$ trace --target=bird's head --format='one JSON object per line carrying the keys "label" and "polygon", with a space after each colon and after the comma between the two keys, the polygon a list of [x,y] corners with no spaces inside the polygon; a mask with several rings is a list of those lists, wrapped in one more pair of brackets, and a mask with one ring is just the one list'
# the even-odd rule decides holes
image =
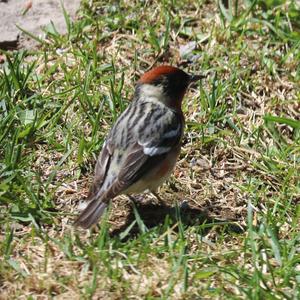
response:
{"label": "bird's head", "polygon": [[138,83],[137,88],[140,97],[147,99],[152,99],[155,101],[159,101],[163,103],[172,109],[181,110],[181,103],[185,93],[190,84],[199,80],[205,76],[198,75],[190,75],[183,71],[175,67],[169,66],[160,66],[155,68],[154,68],[142,75]]}

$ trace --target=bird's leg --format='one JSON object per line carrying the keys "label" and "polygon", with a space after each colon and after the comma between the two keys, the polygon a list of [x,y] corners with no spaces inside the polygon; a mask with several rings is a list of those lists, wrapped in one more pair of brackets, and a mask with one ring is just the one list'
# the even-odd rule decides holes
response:
{"label": "bird's leg", "polygon": [[159,202],[160,206],[166,207],[166,205],[162,198],[160,197],[156,191],[151,191],[152,194],[156,197]]}
{"label": "bird's leg", "polygon": [[127,196],[131,201],[133,203],[137,206],[143,205],[144,202],[143,199],[142,195],[136,195],[134,196],[127,194]]}
{"label": "bird's leg", "polygon": [[135,204],[137,204],[137,200],[134,196],[127,194],[127,197]]}

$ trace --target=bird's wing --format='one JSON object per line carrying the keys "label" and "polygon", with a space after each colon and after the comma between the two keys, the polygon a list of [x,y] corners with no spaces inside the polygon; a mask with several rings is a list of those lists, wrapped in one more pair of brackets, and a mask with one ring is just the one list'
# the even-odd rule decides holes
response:
{"label": "bird's wing", "polygon": [[89,204],[81,213],[74,223],[75,226],[80,226],[86,229],[88,228],[97,222],[105,210],[107,204],[99,199],[98,194],[107,175],[111,161],[112,156],[113,152],[113,145],[108,139],[104,144],[96,164],[94,180],[91,186],[88,197]]}
{"label": "bird's wing", "polygon": [[120,168],[120,171],[116,180],[107,191],[107,195],[105,198],[109,199],[115,196],[125,190],[131,185],[139,180],[144,175],[163,161],[169,152],[180,143],[183,131],[183,127],[184,125],[182,116],[173,112],[161,117],[165,120],[159,120],[160,122],[156,124],[152,122],[153,120],[148,121],[151,126],[147,124],[141,124],[137,131],[137,141],[131,146],[126,159]]}
{"label": "bird's wing", "polygon": [[110,165],[111,157],[113,153],[113,145],[110,140],[107,140],[104,144],[96,164],[95,171],[94,180],[91,186],[89,191],[88,198],[89,199],[93,198],[95,195],[101,188],[107,173]]}

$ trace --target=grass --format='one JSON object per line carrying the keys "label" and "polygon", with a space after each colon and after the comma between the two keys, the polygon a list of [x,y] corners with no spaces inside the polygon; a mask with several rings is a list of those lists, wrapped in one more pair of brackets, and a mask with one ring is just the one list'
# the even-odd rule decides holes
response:
{"label": "grass", "polygon": [[[72,22],[65,12],[68,34],[61,36],[52,24],[46,28],[47,37],[36,50],[7,52],[0,73],[0,299],[37,299],[44,298],[75,299],[299,299],[300,295],[300,70],[300,9],[297,1],[229,1],[228,9],[225,2],[167,0],[163,1],[83,1],[76,21]],[[133,207],[125,196],[116,198],[98,231],[77,230],[72,227],[79,201],[86,196],[96,159],[109,128],[131,100],[135,83],[141,74],[153,66],[165,63],[177,65],[192,73],[205,73],[209,76],[187,95],[183,108],[186,116],[186,129],[182,152],[173,176],[161,189],[160,194],[169,206],[168,210],[158,207],[151,195],[143,195],[141,204]],[[189,45],[192,49],[182,54],[184,45]]]}

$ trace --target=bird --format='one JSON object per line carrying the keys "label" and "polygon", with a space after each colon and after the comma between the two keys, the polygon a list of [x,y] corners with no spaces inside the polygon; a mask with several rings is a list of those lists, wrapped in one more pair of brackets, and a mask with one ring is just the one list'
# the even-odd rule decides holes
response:
{"label": "bird", "polygon": [[102,149],[96,162],[94,179],[90,188],[87,200],[88,204],[75,221],[74,225],[87,229],[98,223],[110,202],[117,196],[121,194],[129,195],[142,193],[147,190],[155,194],[158,188],[171,174],[175,166],[178,157],[180,153],[185,121],[181,106],[185,93],[190,85],[206,76],[200,75],[191,75],[176,67],[168,65],[162,65],[152,69],[141,76],[136,85],[133,100],[118,118],[108,134],[103,144]]}

